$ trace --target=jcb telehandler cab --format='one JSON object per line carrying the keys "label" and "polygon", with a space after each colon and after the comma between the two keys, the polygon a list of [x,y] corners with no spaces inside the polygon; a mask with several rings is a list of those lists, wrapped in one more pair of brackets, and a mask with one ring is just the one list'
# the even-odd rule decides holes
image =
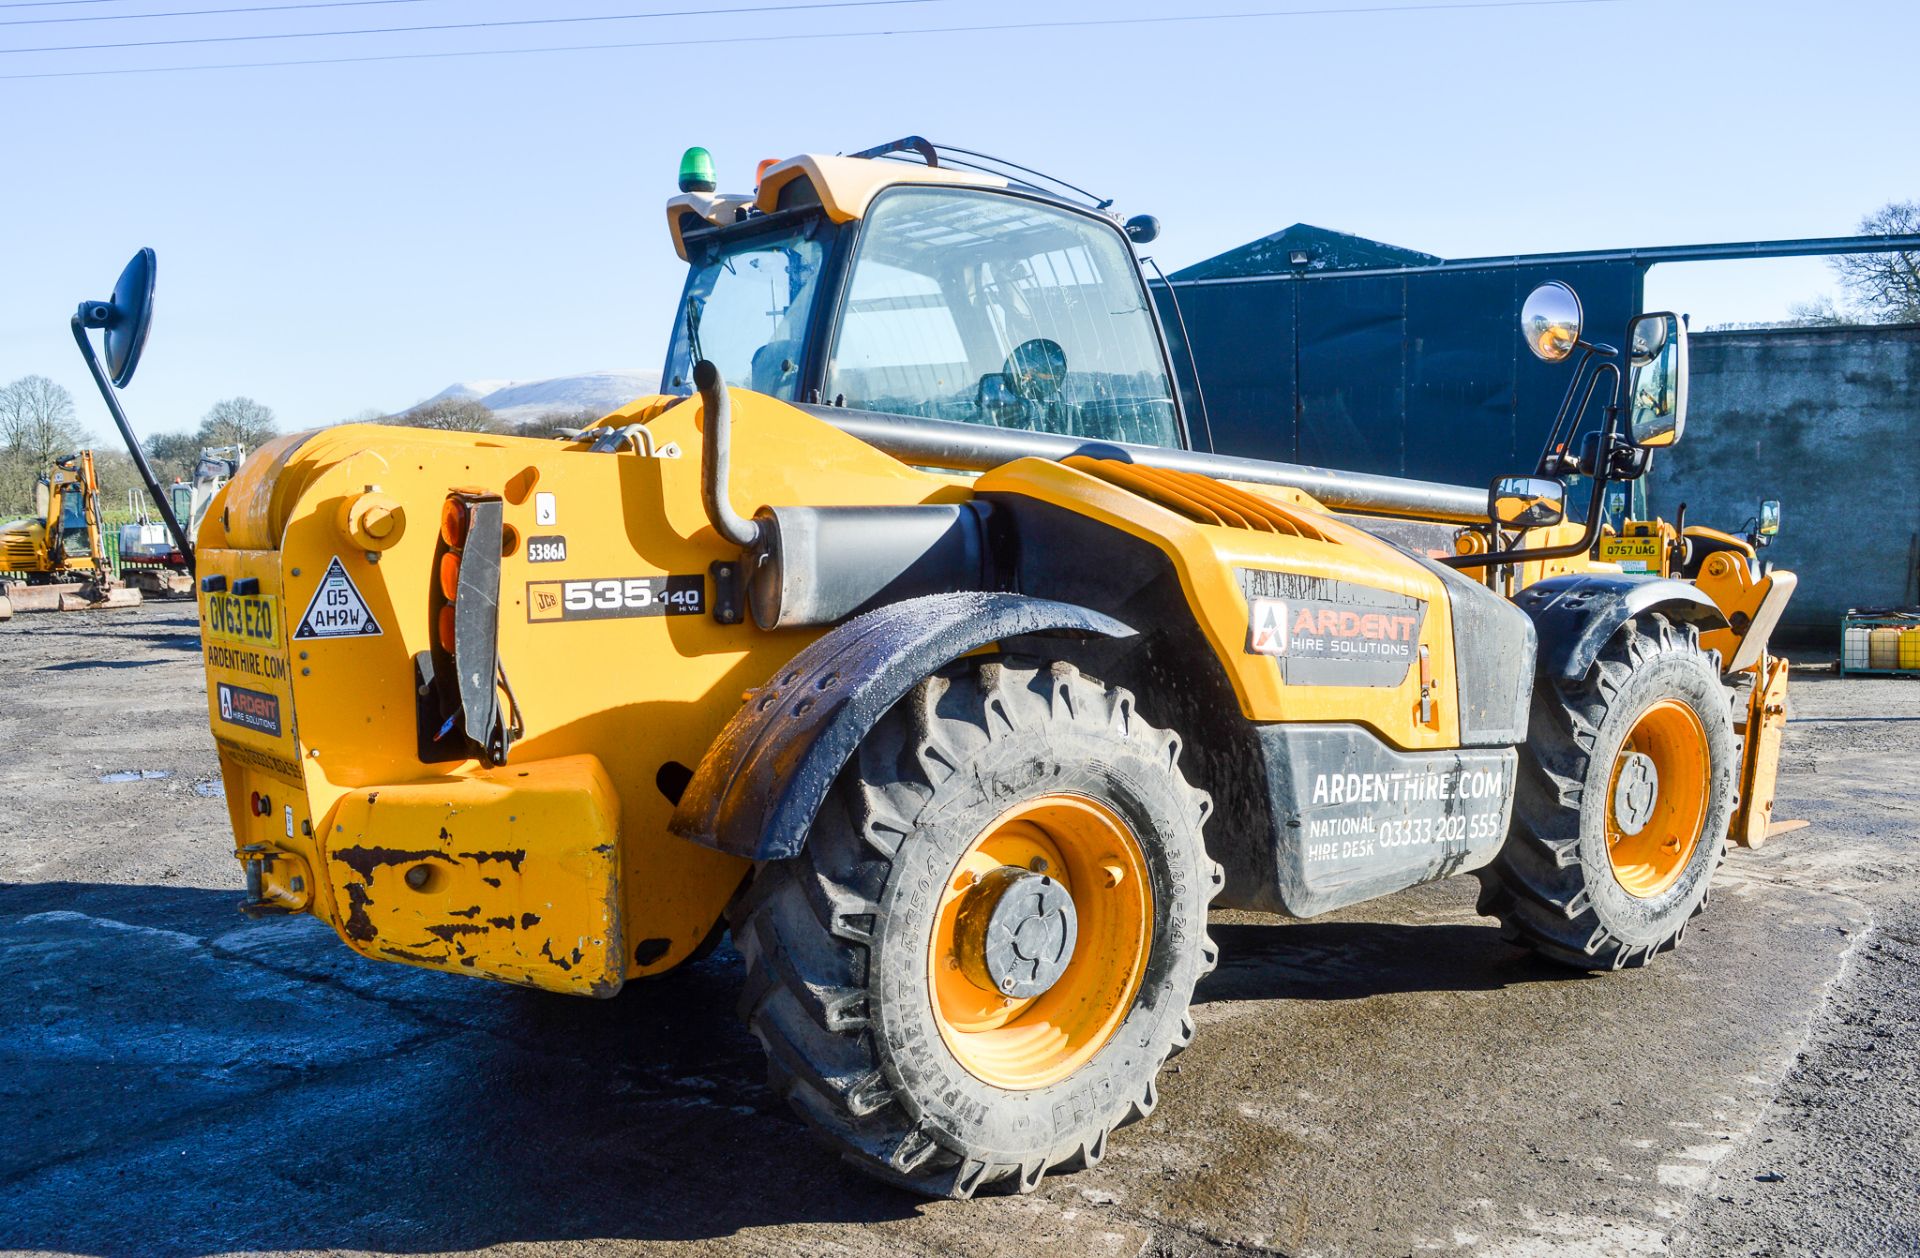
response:
{"label": "jcb telehandler cab", "polygon": [[[1538,525],[1515,495],[1474,490],[1191,451],[1161,332],[1123,225],[1025,171],[914,142],[858,156],[802,156],[765,166],[753,195],[721,196],[696,151],[666,218],[689,269],[662,393],[556,442],[357,425],[287,436],[258,451],[216,501],[197,539],[209,709],[252,913],[314,913],[365,956],[599,997],[698,955],[728,923],[747,969],[743,1007],[779,1090],[829,1143],[864,1169],[924,1193],[960,1196],[1098,1162],[1115,1127],[1154,1110],[1161,1066],[1192,1039],[1191,991],[1214,962],[1209,903],[1305,917],[1450,874],[1478,872],[1490,911],[1525,945],[1585,969],[1638,965],[1674,945],[1704,899],[1729,829],[1739,758],[1722,662],[1701,640],[1728,620],[1693,583],[1624,573],[1565,549],[1584,529],[1549,519],[1560,481],[1541,477]],[[1656,349],[1621,360],[1594,468],[1602,480],[1643,469],[1646,446],[1679,435],[1678,357]],[[1392,539],[1425,531],[1478,549],[1442,559]]]}

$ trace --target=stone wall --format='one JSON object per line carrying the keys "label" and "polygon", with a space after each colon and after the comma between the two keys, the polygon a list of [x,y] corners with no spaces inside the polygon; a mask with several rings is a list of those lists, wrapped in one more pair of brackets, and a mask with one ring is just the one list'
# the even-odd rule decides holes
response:
{"label": "stone wall", "polygon": [[1656,457],[1647,488],[1654,510],[1671,521],[1677,504],[1687,502],[1688,521],[1738,532],[1763,498],[1779,498],[1784,527],[1766,557],[1800,574],[1800,585],[1783,623],[1783,641],[1837,643],[1839,617],[1848,608],[1920,602],[1920,358],[1920,325],[1699,333],[1692,337],[1689,423],[1681,445]]}

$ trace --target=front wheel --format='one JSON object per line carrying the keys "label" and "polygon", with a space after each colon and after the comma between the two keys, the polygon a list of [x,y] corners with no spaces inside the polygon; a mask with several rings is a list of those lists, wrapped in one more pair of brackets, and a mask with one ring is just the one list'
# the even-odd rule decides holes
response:
{"label": "front wheel", "polygon": [[1737,759],[1728,692],[1721,682],[1717,657],[1700,646],[1697,630],[1655,612],[1628,621],[1578,682],[1540,680],[1535,690],[1529,739],[1521,753],[1512,829],[1496,860],[1481,871],[1480,912],[1499,918],[1509,938],[1555,960],[1584,970],[1641,966],[1679,942],[1689,919],[1705,907],[1711,878],[1723,854],[1733,803]]}
{"label": "front wheel", "polygon": [[762,867],[734,922],[735,940],[748,965],[742,1012],[767,1053],[772,1084],[819,1133],[862,1169],[928,1195],[964,1197],[996,1183],[1031,1191],[1047,1171],[1092,1165],[1103,1156],[1111,1129],[1153,1111],[1160,1066],[1194,1034],[1187,1010],[1195,983],[1216,959],[1206,932],[1206,907],[1224,880],[1201,842],[1210,801],[1180,774],[1178,738],[1143,721],[1130,694],[1083,678],[1071,665],[965,660],[927,680],[874,727],[824,805],[801,856]]}

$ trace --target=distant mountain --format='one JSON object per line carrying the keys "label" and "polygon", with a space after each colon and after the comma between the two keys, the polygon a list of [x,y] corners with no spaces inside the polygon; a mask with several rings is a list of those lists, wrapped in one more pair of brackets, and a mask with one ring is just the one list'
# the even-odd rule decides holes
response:
{"label": "distant mountain", "polygon": [[599,414],[608,413],[640,397],[658,392],[659,377],[656,371],[615,370],[532,381],[488,379],[454,383],[416,406],[444,399],[478,400],[508,424],[531,421],[549,412],[591,410]]}

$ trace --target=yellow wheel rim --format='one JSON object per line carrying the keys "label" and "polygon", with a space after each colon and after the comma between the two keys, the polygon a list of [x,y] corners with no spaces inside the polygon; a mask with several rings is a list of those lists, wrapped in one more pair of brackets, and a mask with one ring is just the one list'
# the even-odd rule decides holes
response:
{"label": "yellow wheel rim", "polygon": [[1690,706],[1669,698],[1653,705],[1640,716],[1614,759],[1605,803],[1608,856],[1614,877],[1627,892],[1642,899],[1657,896],[1675,885],[1700,843],[1708,803],[1710,771],[1708,743],[1703,723]]}
{"label": "yellow wheel rim", "polygon": [[[1130,827],[1105,804],[1078,795],[1050,794],[1023,803],[998,816],[959,858],[942,891],[927,958],[934,1016],[945,1044],[962,1066],[985,1083],[1012,1090],[1038,1089],[1068,1077],[1109,1042],[1131,1007],[1146,971],[1154,906],[1143,848]],[[984,982],[978,944],[963,924],[963,907],[974,913],[985,889],[1019,872],[1044,875],[1065,890],[1077,931],[1065,968],[1044,992],[1027,997],[1007,996]]]}

